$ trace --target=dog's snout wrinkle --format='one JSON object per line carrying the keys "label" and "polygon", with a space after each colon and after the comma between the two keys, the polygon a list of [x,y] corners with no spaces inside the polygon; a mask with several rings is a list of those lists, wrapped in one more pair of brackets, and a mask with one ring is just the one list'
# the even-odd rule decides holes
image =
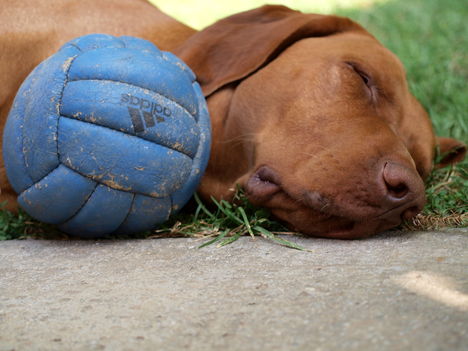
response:
{"label": "dog's snout wrinkle", "polygon": [[330,205],[331,203],[329,199],[318,192],[316,191],[306,191],[304,194],[303,199],[304,197],[304,202],[310,207],[321,212],[325,211]]}

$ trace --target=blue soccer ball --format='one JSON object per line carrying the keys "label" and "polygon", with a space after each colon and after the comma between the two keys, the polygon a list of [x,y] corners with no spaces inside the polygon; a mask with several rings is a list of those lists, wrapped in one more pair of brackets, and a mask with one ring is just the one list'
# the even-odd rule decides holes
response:
{"label": "blue soccer ball", "polygon": [[194,75],[187,65],[171,53],[161,51],[150,42],[136,38],[95,34],[78,38],[67,43],[55,54],[36,67],[19,89],[4,130],[3,155],[9,181],[18,195],[19,205],[33,217],[41,221],[58,225],[60,229],[73,235],[92,238],[102,237],[112,233],[136,233],[151,229],[182,208],[195,191],[208,162],[210,145],[210,122],[205,99]]}

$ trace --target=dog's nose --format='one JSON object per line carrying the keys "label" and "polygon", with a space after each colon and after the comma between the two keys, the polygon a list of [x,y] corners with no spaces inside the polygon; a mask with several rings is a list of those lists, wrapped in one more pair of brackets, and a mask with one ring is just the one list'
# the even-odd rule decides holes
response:
{"label": "dog's nose", "polygon": [[382,178],[385,188],[385,200],[388,208],[394,210],[388,212],[388,216],[393,216],[395,221],[402,219],[409,219],[413,217],[422,210],[425,203],[424,186],[423,182],[419,175],[414,171],[398,163],[392,162],[385,162],[382,172]]}

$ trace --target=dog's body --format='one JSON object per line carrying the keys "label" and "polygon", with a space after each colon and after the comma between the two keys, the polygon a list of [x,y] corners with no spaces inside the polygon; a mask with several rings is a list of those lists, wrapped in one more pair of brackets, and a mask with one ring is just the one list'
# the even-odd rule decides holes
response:
{"label": "dog's body", "polygon": [[[271,209],[272,213],[295,229],[313,235],[342,238],[363,237],[398,225],[402,218],[408,218],[420,211],[424,203],[423,180],[431,170],[436,140],[427,114],[408,90],[403,68],[397,58],[359,25],[347,19],[333,16],[308,15],[279,6],[267,6],[230,17],[198,32],[171,18],[143,0],[85,0],[75,1],[41,0],[31,10],[19,1],[12,0],[0,10],[0,121],[2,129],[17,90],[29,72],[71,38],[91,33],[137,36],[151,41],[161,49],[176,53],[195,71],[207,98],[213,126],[212,156],[199,190],[203,197],[230,198],[237,183],[243,186],[252,203]],[[444,165],[462,159],[466,150],[462,144],[451,139],[438,139],[442,151],[450,148],[458,151],[442,161]],[[0,182],[2,201],[8,200],[8,208],[14,209],[17,203],[1,164]]]}

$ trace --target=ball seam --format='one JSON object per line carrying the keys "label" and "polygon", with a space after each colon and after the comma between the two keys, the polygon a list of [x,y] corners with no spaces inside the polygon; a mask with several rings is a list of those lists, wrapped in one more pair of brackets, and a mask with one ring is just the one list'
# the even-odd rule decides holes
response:
{"label": "ball seam", "polygon": [[[21,123],[20,121],[21,129],[21,150],[20,154],[23,161],[25,172],[29,178],[32,182],[32,186],[33,185],[35,184],[34,180],[29,171],[29,168],[27,164],[26,157],[24,151],[24,137],[25,113],[25,109],[23,105],[21,109],[22,110],[21,117]],[[15,107],[14,105],[16,101],[14,101],[13,104],[13,108]],[[27,189],[30,187],[28,185]],[[21,191],[24,192],[25,190]]]}
{"label": "ball seam", "polygon": [[79,208],[69,217],[64,221],[58,224],[58,225],[62,225],[70,221],[76,216],[79,214],[79,213],[89,201],[92,196],[95,192],[97,188],[100,185],[97,181],[94,188],[87,197]]}
{"label": "ball seam", "polygon": [[131,202],[127,213],[123,220],[119,225],[111,234],[119,231],[122,226],[127,220],[130,217],[131,211],[135,202],[135,200],[137,193],[133,193],[132,201]]}
{"label": "ball seam", "polygon": [[[65,77],[63,85],[61,91],[59,100],[58,115],[56,126],[55,135],[56,139],[56,143],[57,157],[59,165],[57,167],[62,163],[61,160],[60,152],[59,147],[59,128],[60,118],[62,117],[61,113],[63,102],[63,97],[66,85],[68,84],[69,80],[69,76],[70,70],[75,60],[79,55],[75,55],[70,62],[70,63],[65,73]],[[72,44],[75,47],[81,52],[82,52],[76,45]]]}
{"label": "ball seam", "polygon": [[79,53],[83,53],[83,51],[79,46],[74,43],[70,43],[70,45],[74,47],[79,51],[81,52]]}

